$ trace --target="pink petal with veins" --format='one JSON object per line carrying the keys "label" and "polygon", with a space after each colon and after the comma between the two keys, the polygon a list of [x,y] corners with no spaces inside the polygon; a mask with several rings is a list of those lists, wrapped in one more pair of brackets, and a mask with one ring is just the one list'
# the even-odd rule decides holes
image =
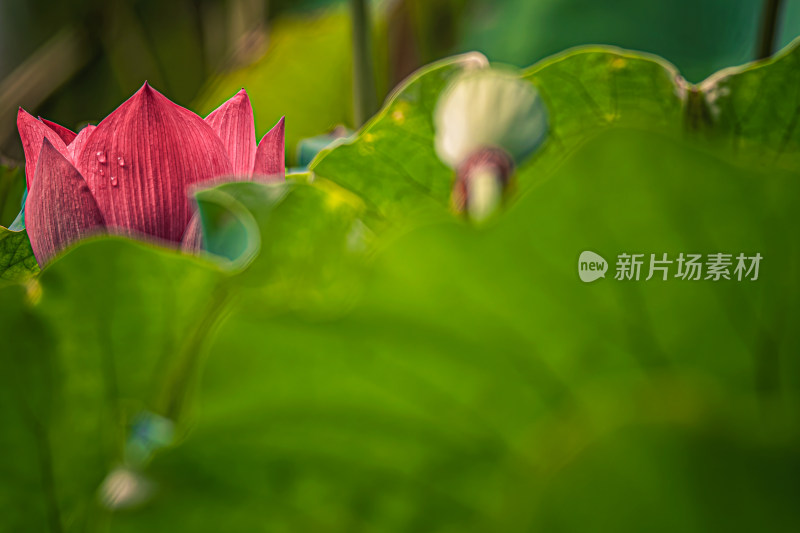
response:
{"label": "pink petal with veins", "polygon": [[39,157],[42,146],[43,139],[47,138],[55,149],[66,156],[67,152],[66,145],[59,135],[49,127],[22,109],[21,107],[18,112],[17,123],[18,129],[22,143],[25,156],[25,170],[27,187],[30,190],[36,170],[36,163]]}
{"label": "pink petal with veins", "polygon": [[282,117],[274,127],[268,132],[264,136],[258,146],[256,153],[253,171],[253,175],[260,175],[268,177],[270,181],[283,181],[285,178],[285,117]]}
{"label": "pink petal with veins", "polygon": [[71,161],[76,165],[78,157],[89,136],[96,127],[93,125],[87,125],[78,132],[77,136],[67,147],[67,151]]}
{"label": "pink petal with veins", "polygon": [[36,167],[36,173],[27,197],[25,208],[25,217],[26,227],[37,262],[42,267],[59,252],[74,242],[84,237],[104,231],[104,219],[97,204],[81,174],[51,143],[48,139],[44,139]]}
{"label": "pink petal with veins", "polygon": [[256,143],[253,111],[247,92],[243,89],[206,117],[205,122],[209,124],[221,140],[226,149],[232,164],[234,174],[243,179],[248,179],[251,175],[256,153]]}
{"label": "pink petal with veins", "polygon": [[192,213],[188,190],[191,185],[218,176],[231,174],[232,167],[223,143],[210,126],[194,113],[172,102],[145,83],[141,89],[98,125],[89,136],[77,157],[77,168],[85,178],[109,227],[119,233],[134,236],[142,234],[174,242],[180,242]]}
{"label": "pink petal with veins", "polygon": [[38,117],[38,119],[56,133],[62,140],[68,146],[75,138],[77,134],[71,130],[54,122]]}

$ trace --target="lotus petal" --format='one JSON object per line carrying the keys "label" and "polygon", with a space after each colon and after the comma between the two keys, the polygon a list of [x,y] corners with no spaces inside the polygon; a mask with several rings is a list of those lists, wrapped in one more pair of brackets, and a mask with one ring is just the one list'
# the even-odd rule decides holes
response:
{"label": "lotus petal", "polygon": [[285,179],[285,117],[282,117],[274,127],[268,132],[264,136],[258,146],[256,153],[253,171],[253,175],[260,175],[268,177],[270,181],[281,181]]}
{"label": "lotus petal", "polygon": [[20,108],[18,112],[17,123],[18,129],[22,143],[25,156],[25,170],[27,187],[30,189],[32,184],[32,180],[35,174],[37,161],[39,157],[42,146],[43,139],[47,138],[55,149],[66,156],[68,154],[65,143],[59,135],[55,131]]}
{"label": "lotus petal", "polygon": [[77,159],[82,149],[89,137],[96,127],[93,125],[87,125],[78,132],[77,136],[67,147],[68,154],[73,164],[77,164]]}
{"label": "lotus petal", "polygon": [[254,164],[256,151],[256,143],[253,111],[248,95],[242,88],[239,92],[206,117],[205,122],[209,124],[221,140],[226,149],[233,168],[233,174],[244,179],[250,178]]}
{"label": "lotus petal", "polygon": [[69,129],[56,123],[43,118],[41,116],[37,118],[58,135],[67,146],[74,140],[77,135],[76,133]]}
{"label": "lotus petal", "polygon": [[191,216],[191,205],[187,194],[191,185],[222,175],[232,174],[232,167],[223,143],[210,126],[194,113],[172,102],[145,83],[141,89],[98,125],[88,138],[77,159],[77,168],[85,178],[109,227],[122,234],[133,235],[147,235],[174,242],[180,242]]}
{"label": "lotus petal", "polygon": [[89,235],[103,232],[105,228],[104,218],[84,179],[74,166],[53,145],[48,138],[44,138],[31,187],[28,194],[25,207],[26,226],[33,251],[38,263],[42,267],[59,252],[74,242]]}

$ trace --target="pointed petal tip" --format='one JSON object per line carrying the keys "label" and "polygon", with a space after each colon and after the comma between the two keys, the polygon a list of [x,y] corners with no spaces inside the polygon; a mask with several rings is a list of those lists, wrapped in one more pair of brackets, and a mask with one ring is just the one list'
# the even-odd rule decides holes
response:
{"label": "pointed petal tip", "polygon": [[284,129],[285,117],[282,117],[262,138],[257,148],[253,171],[253,175],[273,176],[283,180],[285,174],[285,133]]}
{"label": "pointed petal tip", "polygon": [[17,127],[22,143],[25,156],[25,168],[26,182],[29,188],[34,177],[38,159],[41,152],[41,143],[43,139],[48,139],[51,144],[61,153],[66,153],[66,144],[56,131],[52,129],[45,123],[35,118],[21,107],[18,112],[17,121]]}
{"label": "pointed petal tip", "polygon": [[145,102],[158,102],[159,104],[168,103],[185,109],[172,101],[156,89],[146,81],[128,100],[127,100],[120,105],[119,109],[129,103],[130,103],[136,106],[141,105]]}
{"label": "pointed petal tip", "polygon": [[66,155],[53,144],[49,138],[44,137],[42,141],[42,145],[37,159],[37,163],[44,158],[57,158],[49,160],[53,161],[60,161],[62,158],[69,166],[74,167],[73,163],[67,155]]}
{"label": "pointed petal tip", "polygon": [[254,117],[251,103],[246,90],[242,88],[206,117],[205,121],[214,131],[221,140],[227,151],[233,167],[234,175],[249,176],[252,172],[257,146],[255,134]]}
{"label": "pointed petal tip", "polygon": [[49,149],[55,150],[57,152],[50,141],[47,137],[44,137],[42,141],[42,147],[40,151],[40,152],[45,150],[45,146]]}
{"label": "pointed petal tip", "polygon": [[59,124],[39,116],[38,120],[58,135],[64,143],[66,145],[68,145],[76,138],[77,134],[70,129],[63,126]]}
{"label": "pointed petal tip", "polygon": [[49,157],[55,157],[52,153],[58,154],[58,157],[62,158],[66,161],[72,166],[74,166],[73,163],[68,156],[68,153],[65,153],[50,140],[45,136],[42,141],[42,145],[36,162],[44,156]]}
{"label": "pointed petal tip", "polygon": [[252,106],[250,102],[249,96],[246,90],[242,88],[225,102],[221,107],[228,103],[232,103],[249,106],[252,110]]}
{"label": "pointed petal tip", "polygon": [[[109,226],[120,228],[122,233],[133,235],[142,234],[179,243],[191,214],[191,205],[185,197],[185,189],[192,184],[232,173],[233,169],[224,145],[212,128],[193,112],[173,102],[153,88],[146,82],[137,93],[122,104],[87,135],[85,142],[74,154],[77,169],[83,176]],[[125,161],[132,161],[117,176],[117,186],[108,187],[110,173],[103,174],[103,169],[95,156],[98,151],[105,152],[108,158],[124,154]]]}
{"label": "pointed petal tip", "polygon": [[150,85],[148,81],[145,81],[141,87],[136,92],[133,96],[140,96],[138,95],[150,97],[154,95],[158,95],[161,96],[161,93],[160,93]]}
{"label": "pointed petal tip", "polygon": [[264,137],[276,135],[282,135],[285,130],[285,116],[282,116],[275,124],[265,135]]}
{"label": "pointed petal tip", "polygon": [[262,138],[262,142],[267,138],[271,139],[275,139],[279,137],[282,139],[284,135],[285,125],[285,116],[282,116],[274,125],[270,130],[266,132]]}
{"label": "pointed petal tip", "polygon": [[246,101],[249,106],[250,104],[249,96],[247,92],[243,87],[242,89],[238,91],[234,97],[235,98],[240,99]]}
{"label": "pointed petal tip", "polygon": [[103,231],[105,225],[105,221],[83,177],[66,157],[53,144],[49,138],[43,138],[35,177],[26,200],[25,215],[28,233],[33,251],[38,263],[42,267],[61,251],[79,239]]}

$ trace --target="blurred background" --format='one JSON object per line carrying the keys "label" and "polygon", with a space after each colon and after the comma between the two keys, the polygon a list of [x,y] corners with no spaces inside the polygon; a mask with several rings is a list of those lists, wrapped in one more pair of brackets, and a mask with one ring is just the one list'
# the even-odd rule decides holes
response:
{"label": "blurred background", "polygon": [[[259,137],[282,115],[287,115],[287,156],[290,164],[297,164],[297,144],[301,139],[328,132],[341,125],[353,128],[351,27],[346,0],[77,0],[0,0],[0,163],[13,166],[23,160],[15,123],[18,106],[72,128],[99,121],[147,81],[171,99],[204,115],[242,87],[246,87],[254,104]],[[718,69],[752,60],[757,52],[761,12],[771,0],[517,0],[388,0],[371,2],[376,89],[379,102],[396,83],[420,65],[454,53],[477,49],[496,61],[524,67],[571,46],[594,43],[611,44],[658,54],[675,63],[687,79],[697,82]],[[782,2],[775,46],[785,45],[800,33],[800,0]]]}
{"label": "blurred background", "polygon": [[[406,236],[383,252],[356,307],[340,320],[321,320],[281,311],[282,299],[304,301],[307,247],[295,243],[297,220],[321,222],[309,233],[336,244],[328,219],[286,209],[273,246],[247,280],[269,280],[253,297],[276,293],[236,312],[212,343],[191,438],[160,455],[150,470],[162,493],[140,512],[114,514],[114,531],[263,531],[269,521],[270,531],[681,531],[798,531],[797,363],[798,219],[791,216],[800,183],[795,174],[764,158],[757,172],[657,134],[619,129],[556,169],[538,193],[525,195],[502,223],[483,232],[449,223]],[[244,86],[253,102],[258,137],[285,114],[288,165],[303,165],[310,138],[359,126],[354,100],[351,2],[344,0],[0,0],[0,224],[7,225],[18,214],[24,181],[22,154],[15,123],[18,106],[74,129],[101,120],[147,81],[168,97],[204,116]],[[111,460],[128,442],[110,442],[127,431],[118,420],[145,407],[128,398],[157,396],[148,377],[162,371],[153,361],[174,349],[180,363],[198,342],[216,278],[196,264],[108,239],[43,275],[35,315],[16,297],[0,307],[7,333],[3,354],[21,353],[37,373],[52,362],[27,353],[49,354],[45,324],[60,343],[53,364],[69,393],[43,386],[42,403],[68,398],[50,428],[62,508],[84,514],[82,497],[95,491]],[[779,7],[769,49],[781,48],[800,34],[800,0],[384,0],[369,3],[374,90],[378,101],[415,68],[444,56],[477,49],[494,61],[525,67],[572,46],[598,42],[654,53],[674,63],[690,82],[763,55],[763,13]],[[603,250],[758,251],[770,259],[760,284],[579,284],[570,265],[587,244]],[[3,409],[0,479],[31,479],[30,487],[0,482],[0,532],[9,518],[38,518],[40,462],[27,421]],[[16,388],[0,386],[0,406],[17,401]],[[759,124],[780,124],[772,110],[773,106]],[[326,264],[315,247],[313,266]],[[127,378],[112,386],[114,372]]]}

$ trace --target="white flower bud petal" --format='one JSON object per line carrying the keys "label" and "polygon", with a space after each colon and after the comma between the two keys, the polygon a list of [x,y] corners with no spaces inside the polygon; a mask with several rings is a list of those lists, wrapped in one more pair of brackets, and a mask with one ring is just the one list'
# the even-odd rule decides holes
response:
{"label": "white flower bud petal", "polygon": [[434,116],[436,132],[435,144],[437,153],[441,160],[452,168],[456,168],[477,149],[490,147],[502,149],[509,153],[518,164],[541,144],[547,134],[547,110],[533,85],[509,71],[494,69],[470,70],[456,78],[439,99]]}

